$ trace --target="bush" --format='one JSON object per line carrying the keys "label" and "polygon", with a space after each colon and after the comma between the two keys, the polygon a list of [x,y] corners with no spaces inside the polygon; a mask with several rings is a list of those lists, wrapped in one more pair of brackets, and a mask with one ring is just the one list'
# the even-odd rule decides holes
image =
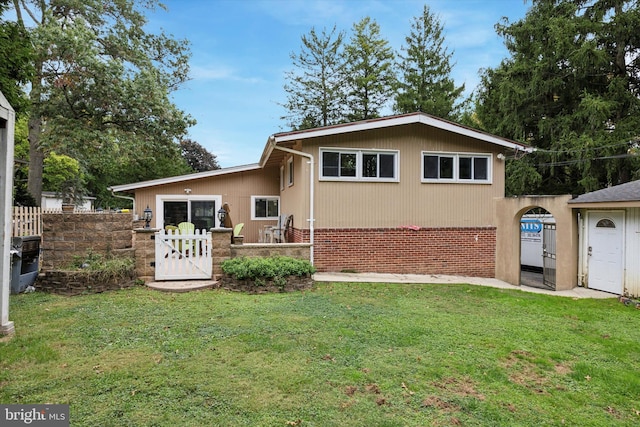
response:
{"label": "bush", "polygon": [[264,258],[249,258],[243,257],[230,259],[223,262],[221,266],[222,271],[227,275],[239,280],[269,280],[280,281],[284,278],[291,276],[307,276],[315,273],[316,269],[309,261],[282,256],[275,256]]}
{"label": "bush", "polygon": [[116,257],[88,251],[84,256],[74,256],[72,261],[64,270],[68,270],[81,272],[102,278],[104,280],[116,280],[120,278],[124,279],[130,276],[131,272],[135,270],[135,259],[128,257]]}

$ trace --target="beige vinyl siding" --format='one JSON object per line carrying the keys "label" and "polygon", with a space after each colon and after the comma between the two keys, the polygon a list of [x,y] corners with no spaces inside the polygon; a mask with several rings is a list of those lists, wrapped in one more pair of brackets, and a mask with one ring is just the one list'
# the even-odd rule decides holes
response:
{"label": "beige vinyl siding", "polygon": [[[231,218],[234,224],[245,223],[243,233],[247,242],[258,242],[259,231],[266,225],[275,225],[275,221],[251,221],[251,195],[271,195],[276,196],[280,195],[279,184],[279,168],[267,168],[269,169],[235,173],[214,177],[157,186],[136,190],[136,213],[141,216],[143,211],[147,205],[153,210],[155,219],[157,210],[156,204],[156,195],[199,196],[203,195],[222,196],[222,203],[229,203],[231,210]],[[190,195],[186,194],[185,189],[191,189]],[[216,206],[217,211],[221,206]],[[156,224],[154,219],[152,225]]]}
{"label": "beige vinyl siding", "polygon": [[[310,166],[307,158],[297,155],[287,154],[282,162],[285,167],[285,182],[284,189],[281,194],[281,214],[285,215],[293,215],[293,227],[300,229],[308,229],[309,225],[308,221],[309,217],[309,172]],[[287,161],[293,155],[294,183],[292,186],[288,186],[288,174]]]}
{"label": "beige vinyl siding", "polygon": [[625,256],[624,269],[624,292],[629,295],[637,298],[640,297],[640,266],[637,260],[640,259],[640,208],[628,208],[625,215],[626,219],[626,226],[625,231],[626,235],[622,240],[626,242],[624,252]]}
{"label": "beige vinyl siding", "polygon": [[[315,139],[311,142],[305,142],[305,150],[315,155],[316,167],[316,228],[385,227],[396,227],[406,225],[416,225],[422,227],[465,227],[493,225],[493,198],[504,196],[504,162],[496,158],[500,147],[470,138],[423,126],[410,126],[363,132]],[[400,179],[398,183],[374,182],[349,182],[319,181],[320,167],[319,150],[322,147],[398,150]],[[424,152],[481,153],[491,155],[492,184],[465,183],[421,183],[422,153]]]}

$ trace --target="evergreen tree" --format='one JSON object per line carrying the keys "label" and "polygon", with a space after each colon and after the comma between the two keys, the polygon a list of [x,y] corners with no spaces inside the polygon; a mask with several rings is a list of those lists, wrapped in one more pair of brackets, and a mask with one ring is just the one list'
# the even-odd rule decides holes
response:
{"label": "evergreen tree", "polygon": [[397,80],[394,68],[394,54],[388,42],[380,36],[380,26],[367,16],[353,26],[353,32],[349,44],[345,47],[346,63],[347,105],[346,117],[350,121],[362,120],[379,117],[383,107],[388,104],[397,84]]}
{"label": "evergreen tree", "polygon": [[429,7],[425,5],[422,16],[413,18],[409,35],[405,38],[406,46],[401,47],[405,54],[398,54],[400,60],[398,67],[400,74],[399,90],[395,99],[395,111],[401,114],[419,111],[443,118],[455,120],[459,117],[460,106],[455,103],[461,96],[465,86],[456,87],[450,75],[452,70],[451,60],[453,55],[444,44],[443,27],[437,17],[431,13]]}
{"label": "evergreen tree", "polygon": [[288,114],[282,118],[287,120],[289,126],[293,129],[305,129],[335,124],[343,121],[344,86],[344,59],[341,53],[342,49],[344,36],[344,32],[336,32],[335,25],[329,33],[324,29],[319,36],[313,27],[309,33],[301,37],[302,45],[300,53],[290,53],[295,69],[287,72],[285,77],[287,81],[284,88],[287,93],[287,101],[284,105]]}
{"label": "evergreen tree", "polygon": [[524,18],[512,24],[505,20],[497,27],[498,33],[504,37],[511,56],[495,68],[484,71],[476,109],[480,121],[489,132],[529,143],[538,148],[537,152],[507,166],[512,175],[506,186],[513,191],[528,189],[528,193],[582,193],[639,178],[640,161],[629,154],[640,134],[640,39],[636,30],[640,25],[640,9],[636,1],[622,0],[535,0]]}

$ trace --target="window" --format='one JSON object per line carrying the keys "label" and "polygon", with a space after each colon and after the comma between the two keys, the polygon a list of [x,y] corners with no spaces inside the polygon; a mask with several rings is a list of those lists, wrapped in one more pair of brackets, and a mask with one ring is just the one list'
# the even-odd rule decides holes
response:
{"label": "window", "polygon": [[398,151],[354,150],[348,149],[342,150],[321,148],[321,164],[320,168],[321,174],[320,180],[382,181],[389,182],[398,182]]}
{"label": "window", "polygon": [[292,186],[294,182],[294,170],[293,157],[290,157],[287,162],[288,178],[288,186]]}
{"label": "window", "polygon": [[427,152],[423,152],[422,171],[422,182],[456,182],[487,183],[491,183],[490,164],[491,155],[482,154],[433,153]]}
{"label": "window", "polygon": [[597,228],[616,228],[615,224],[612,220],[608,219],[600,219],[596,225]]}
{"label": "window", "polygon": [[277,220],[279,216],[279,196],[251,196],[251,216],[252,220]]}
{"label": "window", "polygon": [[280,190],[284,190],[285,184],[284,166],[280,166]]}

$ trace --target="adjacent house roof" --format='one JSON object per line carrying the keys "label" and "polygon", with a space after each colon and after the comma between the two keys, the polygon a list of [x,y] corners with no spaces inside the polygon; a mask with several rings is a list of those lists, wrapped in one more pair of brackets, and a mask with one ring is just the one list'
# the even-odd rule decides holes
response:
{"label": "adjacent house roof", "polygon": [[587,193],[579,196],[569,201],[568,204],[582,204],[605,203],[636,202],[640,202],[640,180],[638,181],[634,181]]}

